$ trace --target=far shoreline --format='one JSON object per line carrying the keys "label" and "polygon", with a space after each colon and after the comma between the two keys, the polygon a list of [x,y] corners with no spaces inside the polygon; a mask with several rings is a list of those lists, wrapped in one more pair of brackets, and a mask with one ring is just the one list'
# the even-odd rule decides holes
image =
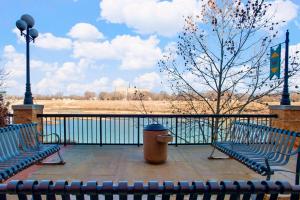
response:
{"label": "far shoreline", "polygon": [[[52,100],[34,100],[34,104],[40,104],[45,106],[44,113],[53,114],[109,114],[146,114],[145,109],[148,114],[175,114],[171,108],[171,102],[166,100],[160,101],[146,100],[141,103],[141,101],[136,100],[84,100],[62,99],[54,99]],[[269,112],[268,106],[263,104],[253,103],[250,108],[254,108],[261,114],[268,114]],[[8,100],[12,105],[23,104],[23,100]],[[267,105],[277,105],[277,102],[271,102]],[[184,101],[179,101],[175,104],[184,104]],[[292,105],[300,105],[300,102],[296,102]],[[252,111],[253,112],[244,112],[247,113],[256,113]],[[142,104],[144,104],[145,110],[142,105]]]}

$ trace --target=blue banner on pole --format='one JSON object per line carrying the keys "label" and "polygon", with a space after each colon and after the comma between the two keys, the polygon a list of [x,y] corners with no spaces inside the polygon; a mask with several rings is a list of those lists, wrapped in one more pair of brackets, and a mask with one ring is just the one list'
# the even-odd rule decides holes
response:
{"label": "blue banner on pole", "polygon": [[276,49],[273,49],[273,47],[271,47],[270,62],[270,80],[274,77],[272,76],[277,76],[277,78],[280,78],[280,74],[281,58],[281,44],[279,44]]}

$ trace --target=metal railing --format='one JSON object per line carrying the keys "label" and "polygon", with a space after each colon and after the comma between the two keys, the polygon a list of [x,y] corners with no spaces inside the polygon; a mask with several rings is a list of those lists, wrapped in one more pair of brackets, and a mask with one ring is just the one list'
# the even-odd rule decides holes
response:
{"label": "metal railing", "polygon": [[53,180],[13,180],[4,184],[0,184],[0,199],[4,200],[9,199],[15,199],[24,200],[31,199],[38,200],[45,199],[49,200],[64,199],[71,199],[82,200],[86,199],[97,200],[111,200],[116,199],[125,200],[129,199],[140,200],[153,200],[157,199],[168,200],[172,199],[181,200],[189,199],[194,200],[200,199],[207,200],[214,200],[212,199],[222,200],[226,199],[235,200],[241,199],[246,200],[261,200],[265,199],[276,200],[282,199],[291,200],[299,200],[300,190],[300,185],[292,185],[286,181],[251,181],[246,180],[230,181],[227,180],[218,182],[214,181],[194,181],[190,183],[187,181],[180,181],[177,183],[170,181],[164,181],[162,184],[157,181],[149,181],[147,185],[140,181],[136,181],[131,185],[126,181],[121,181],[115,184],[111,181],[104,181],[102,184],[95,181],[75,181],[69,182],[65,180],[51,181]]}
{"label": "metal railing", "polygon": [[8,113],[7,118],[7,123],[9,124],[13,124],[13,114],[12,113]]}
{"label": "metal railing", "polygon": [[[278,117],[275,115],[254,115],[250,114],[232,115],[162,115],[150,114],[146,115],[142,114],[38,114],[38,117],[42,118],[43,128],[43,134],[46,135],[50,133],[57,133],[61,139],[60,143],[65,145],[70,144],[82,144],[105,145],[139,145],[143,144],[143,128],[147,125],[153,123],[159,123],[165,126],[173,136],[174,138],[170,144],[177,145],[189,145],[210,144],[214,140],[227,140],[230,133],[230,129],[232,122],[237,121],[266,125],[270,125],[270,119]],[[42,138],[44,143],[52,143],[54,139],[50,136],[46,137]]]}

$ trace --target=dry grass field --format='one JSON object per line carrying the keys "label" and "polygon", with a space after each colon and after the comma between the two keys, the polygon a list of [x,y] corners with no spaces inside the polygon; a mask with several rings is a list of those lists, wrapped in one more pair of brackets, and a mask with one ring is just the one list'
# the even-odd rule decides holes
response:
{"label": "dry grass field", "polygon": [[[44,113],[62,113],[95,114],[102,114],[106,113],[117,114],[115,113],[123,114],[127,113],[128,114],[139,114],[143,113],[143,107],[140,101],[113,100],[76,100],[64,99],[62,100],[35,100],[34,104],[41,104],[45,106]],[[144,101],[145,110],[149,113],[163,114],[172,113],[171,105],[169,101]],[[262,114],[268,114],[268,107],[260,104],[251,104],[250,107],[253,108],[253,107],[257,110]],[[18,104],[22,104],[22,100],[10,100],[11,104],[14,105]],[[184,102],[175,102],[178,104],[184,104]],[[269,103],[272,104],[277,104],[275,103]],[[299,105],[300,103],[295,103]]]}
{"label": "dry grass field", "polygon": [[[114,114],[118,113],[124,114],[126,113],[131,114],[135,114],[135,113],[139,114],[143,113],[143,109],[142,105],[140,101],[106,100],[73,100],[68,99],[64,100],[35,100],[34,104],[41,104],[45,106],[44,113],[76,113],[83,114],[87,113],[92,114],[100,114],[109,113]],[[168,101],[144,101],[145,110],[149,113],[171,113],[170,104]],[[22,100],[18,101],[12,101],[12,105],[22,104]]]}

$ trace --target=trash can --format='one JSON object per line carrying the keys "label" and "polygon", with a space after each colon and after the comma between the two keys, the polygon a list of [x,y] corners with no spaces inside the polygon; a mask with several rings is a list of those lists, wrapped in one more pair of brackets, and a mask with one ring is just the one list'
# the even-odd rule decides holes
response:
{"label": "trash can", "polygon": [[143,138],[144,154],[144,158],[147,162],[151,163],[156,164],[164,163],[167,159],[167,154],[168,142],[171,142],[173,138],[169,133],[168,135],[168,131],[163,125],[159,124],[149,124],[151,125],[147,125],[144,129]]}

